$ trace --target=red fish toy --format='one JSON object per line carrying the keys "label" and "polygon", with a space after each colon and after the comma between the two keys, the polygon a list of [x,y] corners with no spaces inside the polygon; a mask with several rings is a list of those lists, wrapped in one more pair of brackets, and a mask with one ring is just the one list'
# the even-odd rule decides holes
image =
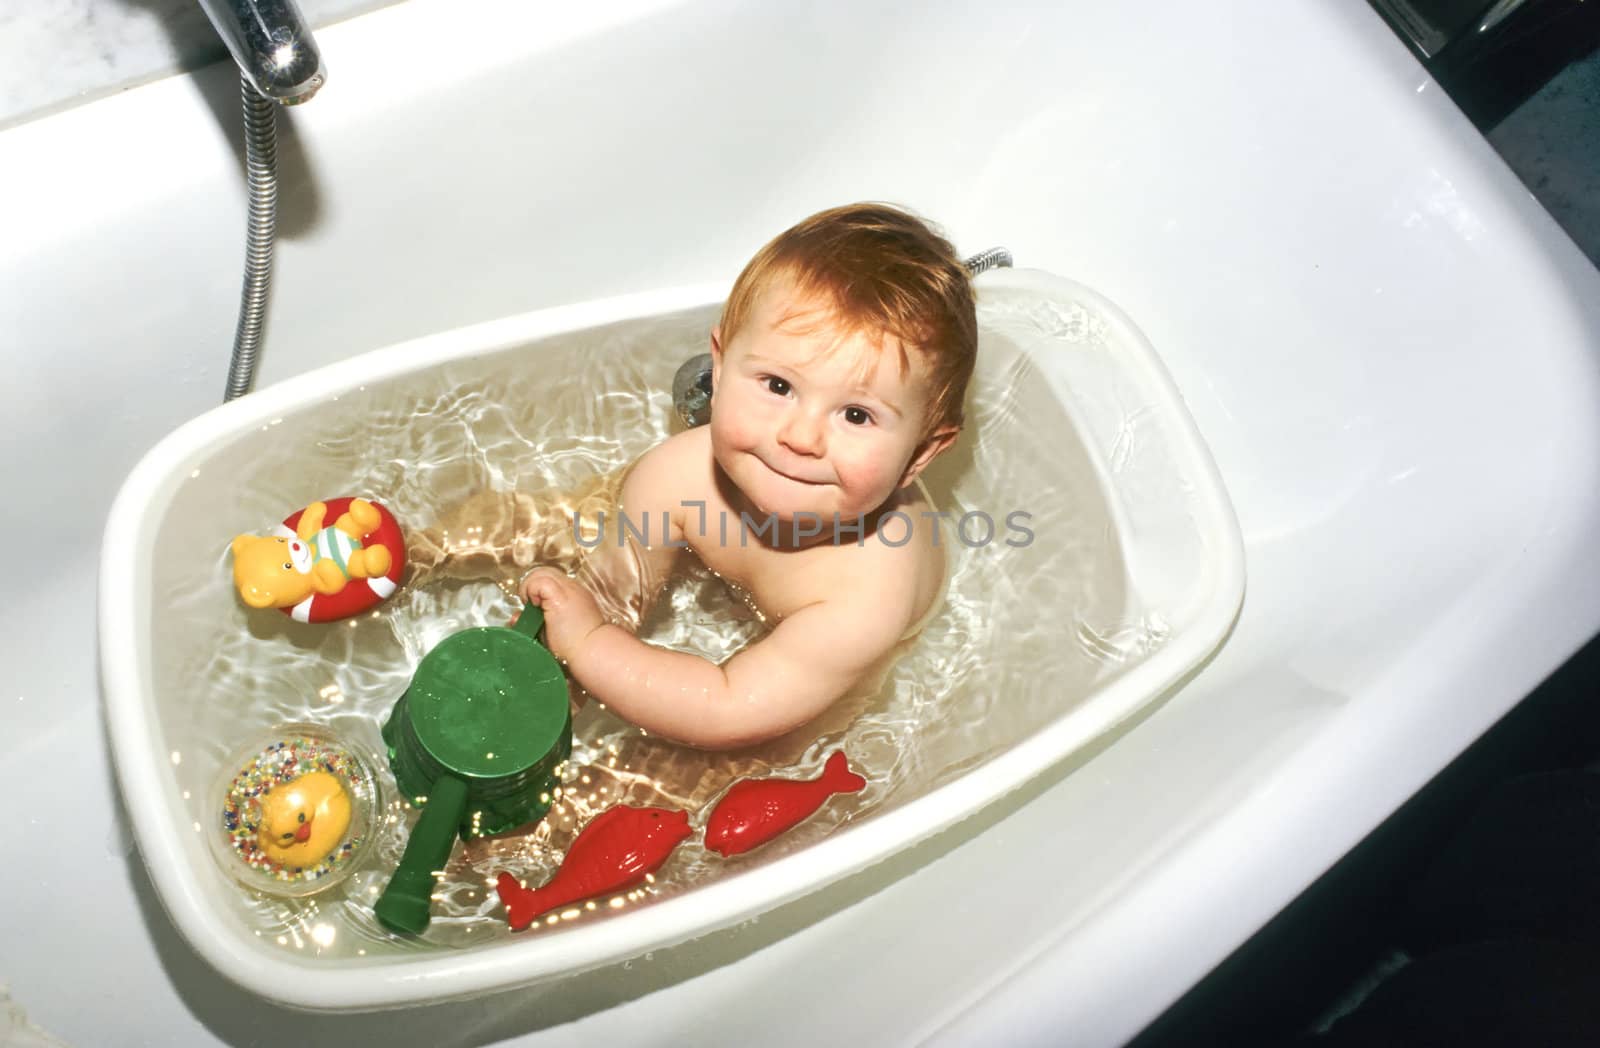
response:
{"label": "red fish toy", "polygon": [[611,807],[589,822],[574,840],[554,877],[540,889],[528,890],[507,872],[499,873],[497,891],[506,908],[511,930],[523,930],[542,914],[580,900],[632,888],[658,869],[690,831],[687,812],[661,808],[641,808],[618,804]]}
{"label": "red fish toy", "polygon": [[707,823],[704,838],[706,847],[727,857],[747,851],[767,842],[812,815],[828,798],[837,793],[855,792],[865,787],[865,779],[850,770],[843,750],[829,756],[821,776],[813,780],[762,779],[741,781],[735,784],[718,804]]}

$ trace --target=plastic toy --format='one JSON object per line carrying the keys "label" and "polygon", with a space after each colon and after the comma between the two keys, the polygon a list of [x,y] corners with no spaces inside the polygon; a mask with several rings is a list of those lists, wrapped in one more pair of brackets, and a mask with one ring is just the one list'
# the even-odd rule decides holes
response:
{"label": "plastic toy", "polygon": [[691,834],[686,811],[661,808],[641,808],[618,804],[611,807],[589,822],[574,840],[554,877],[539,889],[529,890],[510,874],[502,871],[497,878],[497,893],[506,907],[511,930],[523,930],[542,914],[580,900],[629,889],[641,883],[665,862],[679,843]]}
{"label": "plastic toy", "polygon": [[727,857],[748,851],[771,840],[812,815],[828,798],[837,793],[855,792],[865,787],[865,779],[849,770],[845,754],[841,749],[830,756],[821,775],[815,780],[748,779],[735,783],[716,806],[707,822],[704,838],[706,847]]}
{"label": "plastic toy", "polygon": [[268,858],[286,867],[303,868],[314,866],[328,856],[343,840],[350,823],[350,799],[340,780],[328,771],[312,771],[273,788],[260,798],[262,817],[257,830],[257,844]]}
{"label": "plastic toy", "polygon": [[383,729],[392,768],[403,795],[425,806],[393,877],[374,908],[378,920],[390,930],[418,934],[428,925],[430,900],[438,872],[444,868],[458,835],[464,839],[504,832],[540,820],[547,812],[560,786],[559,770],[571,750],[570,706],[565,675],[553,655],[536,638],[544,620],[540,609],[528,603],[514,627],[486,627],[464,630],[445,639],[423,658],[407,691],[400,697]]}
{"label": "plastic toy", "polygon": [[291,515],[270,536],[238,535],[231,543],[234,582],[244,602],[254,608],[278,607],[300,622],[326,622],[355,615],[372,607],[396,592],[405,567],[405,543],[397,522],[384,506],[361,498],[339,498],[314,503]]}
{"label": "plastic toy", "polygon": [[349,747],[323,728],[291,723],[237,751],[225,765],[220,787],[221,811],[213,846],[219,860],[245,886],[272,894],[296,896],[321,891],[337,884],[357,866],[372,844],[371,821],[381,801],[378,784],[369,766]]}

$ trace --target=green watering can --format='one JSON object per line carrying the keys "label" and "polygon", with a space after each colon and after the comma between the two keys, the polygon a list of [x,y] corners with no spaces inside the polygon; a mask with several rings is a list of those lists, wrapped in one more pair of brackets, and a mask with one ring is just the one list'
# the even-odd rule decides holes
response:
{"label": "green watering can", "polygon": [[445,639],[423,658],[408,689],[396,703],[382,730],[394,774],[403,796],[425,806],[393,876],[374,909],[380,923],[394,932],[419,933],[429,925],[431,894],[456,840],[505,832],[545,817],[560,783],[557,770],[571,751],[571,723],[566,677],[554,656],[536,638],[543,624],[542,610],[529,602],[514,626],[466,629]]}

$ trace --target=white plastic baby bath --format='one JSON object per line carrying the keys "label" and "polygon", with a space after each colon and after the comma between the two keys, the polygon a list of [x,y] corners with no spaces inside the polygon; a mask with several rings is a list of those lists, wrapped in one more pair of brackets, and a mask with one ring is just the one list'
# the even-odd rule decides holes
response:
{"label": "white plastic baby bath", "polygon": [[[456,602],[402,593],[378,611],[349,623],[306,626],[243,607],[231,592],[225,556],[229,539],[332,492],[385,498],[404,525],[419,525],[450,486],[565,483],[624,462],[667,432],[671,376],[678,364],[701,349],[722,288],[670,290],[537,312],[405,343],[304,374],[202,415],[165,439],[132,471],[109,516],[102,560],[100,643],[110,731],[123,798],[140,813],[139,845],[157,891],[185,937],[219,971],[264,996],[310,1009],[381,1008],[536,982],[632,956],[740,921],[876,862],[981,809],[1159,699],[1218,648],[1239,612],[1244,588],[1243,542],[1209,453],[1152,346],[1114,306],[1085,287],[1041,272],[999,271],[979,277],[981,350],[963,441],[927,474],[936,499],[968,528],[950,532],[951,598],[875,700],[793,757],[796,770],[815,769],[830,747],[844,746],[872,785],[864,796],[825,810],[793,842],[724,866],[706,858],[697,836],[683,844],[647,899],[511,936],[469,882],[436,936],[415,944],[384,936],[367,918],[378,871],[329,893],[314,911],[266,912],[217,867],[205,844],[212,814],[207,792],[224,754],[258,730],[298,717],[328,724],[376,749],[376,726],[424,648],[451,629],[503,615],[497,592],[461,591]],[[1029,534],[982,527],[1020,513]],[[574,763],[605,758],[577,741]],[[484,448],[488,431],[517,438]],[[580,429],[592,436],[581,448],[567,437]],[[613,425],[624,438],[596,445]],[[579,404],[578,418],[551,408]]]}

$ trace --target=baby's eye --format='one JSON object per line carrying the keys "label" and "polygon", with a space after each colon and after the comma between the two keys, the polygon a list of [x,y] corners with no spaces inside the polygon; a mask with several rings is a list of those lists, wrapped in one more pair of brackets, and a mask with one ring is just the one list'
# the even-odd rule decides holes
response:
{"label": "baby's eye", "polygon": [[786,396],[791,389],[790,385],[785,379],[775,376],[767,376],[763,379],[770,393],[781,396]]}
{"label": "baby's eye", "polygon": [[872,421],[872,415],[865,409],[858,406],[850,406],[845,409],[844,417],[851,425],[864,426]]}

